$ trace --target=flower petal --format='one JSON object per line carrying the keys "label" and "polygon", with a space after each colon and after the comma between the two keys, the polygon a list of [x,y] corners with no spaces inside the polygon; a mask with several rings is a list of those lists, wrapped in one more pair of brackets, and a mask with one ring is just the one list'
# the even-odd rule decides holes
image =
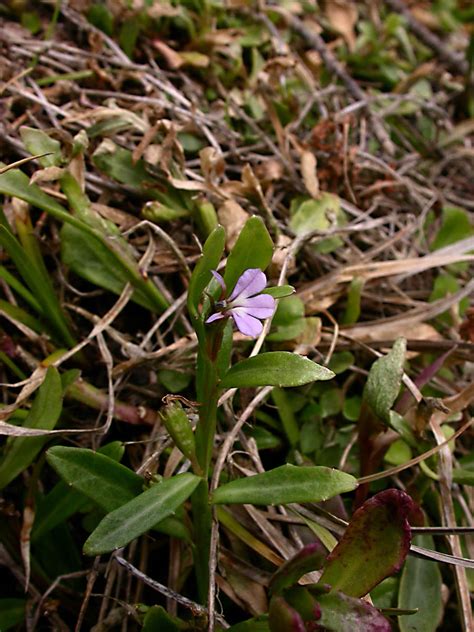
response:
{"label": "flower petal", "polygon": [[225,293],[226,290],[226,286],[223,277],[217,271],[213,270],[211,270],[211,272],[215,279],[216,279]]}
{"label": "flower petal", "polygon": [[262,332],[263,326],[261,322],[257,319],[247,313],[243,308],[239,310],[231,310],[230,312],[233,318],[237,328],[242,334],[255,338]]}
{"label": "flower petal", "polygon": [[229,302],[237,298],[246,298],[259,293],[265,288],[267,281],[265,274],[260,269],[256,268],[257,269],[248,269],[239,278],[232,293],[229,298]]}
{"label": "flower petal", "polygon": [[264,319],[273,315],[275,308],[275,299],[269,295],[260,294],[260,295],[250,297],[243,299],[237,298],[229,307],[232,309],[244,308],[250,314],[258,318]]}
{"label": "flower petal", "polygon": [[225,316],[224,314],[220,312],[217,312],[213,314],[205,321],[206,324],[211,323],[220,319],[224,318]]}

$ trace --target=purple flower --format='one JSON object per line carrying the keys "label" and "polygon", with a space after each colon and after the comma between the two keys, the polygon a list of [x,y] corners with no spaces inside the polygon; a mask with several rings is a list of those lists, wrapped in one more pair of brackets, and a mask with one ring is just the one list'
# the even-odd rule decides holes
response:
{"label": "purple flower", "polygon": [[[268,294],[261,294],[267,283],[266,275],[259,269],[248,269],[241,275],[228,299],[220,301],[215,306],[220,310],[212,315],[204,322],[209,323],[226,317],[231,316],[240,332],[245,335],[256,338],[262,331],[263,326],[260,321],[272,316],[275,309],[275,299]],[[226,292],[225,282],[219,273],[212,271],[212,273],[221,286],[224,292]]]}

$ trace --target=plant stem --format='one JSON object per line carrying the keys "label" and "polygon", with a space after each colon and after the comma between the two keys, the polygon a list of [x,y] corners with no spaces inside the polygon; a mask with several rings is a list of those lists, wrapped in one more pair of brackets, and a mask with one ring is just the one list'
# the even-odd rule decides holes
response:
{"label": "plant stem", "polygon": [[199,598],[205,604],[208,596],[210,543],[212,524],[212,513],[209,503],[209,472],[216,428],[218,393],[218,379],[217,358],[222,340],[223,327],[218,327],[202,341],[198,355],[198,382],[197,386],[199,406],[199,421],[195,432],[196,452],[197,460],[201,470],[202,481],[193,494],[192,503],[195,539],[195,568]]}
{"label": "plant stem", "polygon": [[194,547],[193,551],[198,592],[199,603],[206,604],[208,595],[210,542],[212,523],[212,514],[209,502],[209,496],[208,481],[203,479],[196,488],[191,498],[193,515],[194,539]]}
{"label": "plant stem", "polygon": [[201,365],[203,372],[202,389],[202,393],[199,397],[200,408],[199,409],[199,422],[196,429],[196,448],[197,458],[202,470],[204,477],[208,478],[216,427],[218,391],[217,386],[217,369],[215,364],[209,357],[203,357]]}

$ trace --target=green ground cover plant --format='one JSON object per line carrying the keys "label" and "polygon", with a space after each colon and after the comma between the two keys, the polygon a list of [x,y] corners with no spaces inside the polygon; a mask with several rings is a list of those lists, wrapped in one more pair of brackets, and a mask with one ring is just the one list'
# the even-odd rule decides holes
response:
{"label": "green ground cover plant", "polygon": [[472,420],[474,205],[472,198],[474,112],[472,7],[461,0],[359,2],[337,0],[269,3],[186,1],[24,2],[0,6],[0,362],[2,403],[0,407],[0,630],[304,632],[409,632],[473,630],[471,599],[474,581]]}

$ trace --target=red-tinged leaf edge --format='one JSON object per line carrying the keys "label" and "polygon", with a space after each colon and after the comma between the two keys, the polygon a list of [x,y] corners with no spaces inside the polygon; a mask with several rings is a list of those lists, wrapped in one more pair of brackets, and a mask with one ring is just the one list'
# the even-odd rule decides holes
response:
{"label": "red-tinged leaf edge", "polygon": [[308,632],[302,618],[296,610],[290,606],[284,598],[280,596],[273,596],[270,602],[269,613],[269,626],[271,632]]}
{"label": "red-tinged leaf edge", "polygon": [[[321,577],[321,583],[330,584],[333,588],[354,597],[362,597],[385,578],[399,571],[410,549],[412,533],[408,518],[409,514],[414,514],[415,504],[409,495],[398,489],[388,489],[377,494],[356,510],[340,542],[327,557],[325,568]],[[374,553],[374,542],[387,542],[387,530],[390,527],[398,528],[398,537],[393,549],[380,547]],[[364,574],[364,568],[368,568],[371,563],[378,570],[374,573]],[[390,561],[386,558],[375,563],[374,556],[385,555],[391,557]],[[351,557],[357,561],[351,570]],[[362,560],[364,565],[360,566]]]}
{"label": "red-tinged leaf edge", "polygon": [[306,545],[291,558],[284,563],[273,575],[270,581],[269,588],[270,592],[275,595],[281,594],[283,590],[298,582],[301,577],[307,573],[320,569],[323,565],[327,554],[326,550],[319,542],[315,541]]}

